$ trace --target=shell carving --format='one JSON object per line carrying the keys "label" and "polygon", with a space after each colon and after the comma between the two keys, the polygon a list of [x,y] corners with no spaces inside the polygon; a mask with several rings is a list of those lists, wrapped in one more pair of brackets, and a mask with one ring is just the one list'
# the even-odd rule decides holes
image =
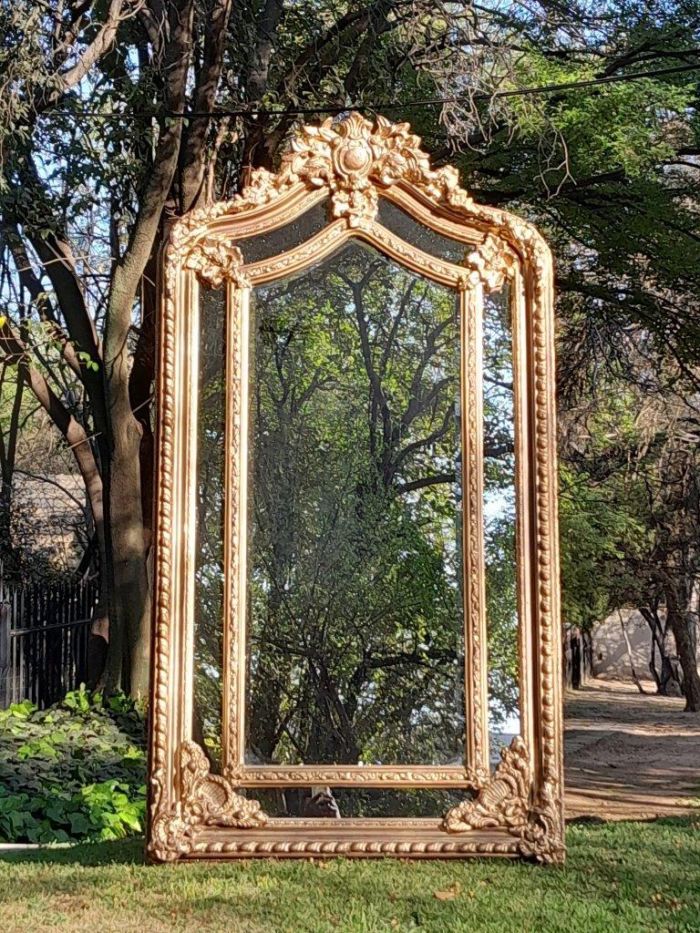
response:
{"label": "shell carving", "polygon": [[428,156],[421,148],[421,138],[411,133],[408,123],[393,124],[379,116],[374,124],[356,112],[341,121],[330,118],[317,127],[307,126],[293,142],[291,151],[283,158],[280,174],[316,186],[328,185],[332,193],[333,217],[347,217],[351,226],[358,226],[364,220],[372,220],[376,216],[378,199],[375,185],[386,187],[403,180],[427,186],[429,194],[450,200],[450,195],[460,191],[457,172],[452,168],[431,169]]}

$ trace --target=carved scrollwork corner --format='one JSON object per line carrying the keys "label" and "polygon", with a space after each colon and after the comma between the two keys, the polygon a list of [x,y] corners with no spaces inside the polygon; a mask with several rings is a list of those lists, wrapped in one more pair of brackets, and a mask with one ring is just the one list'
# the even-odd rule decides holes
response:
{"label": "carved scrollwork corner", "polygon": [[517,848],[521,856],[546,863],[562,863],[565,853],[560,797],[553,779],[546,780],[533,803],[532,798],[532,776],[529,752],[523,739],[518,736],[501,753],[501,761],[491,779],[474,799],[465,801],[450,810],[444,818],[443,829],[452,834],[480,830],[503,828],[518,839]]}
{"label": "carved scrollwork corner", "polygon": [[210,774],[209,761],[200,746],[190,741],[184,741],[180,748],[180,775],[184,816],[191,826],[208,825],[226,826],[244,829],[264,826],[268,820],[258,801],[242,796],[226,777]]}
{"label": "carved scrollwork corner", "polygon": [[192,847],[190,827],[182,815],[180,803],[168,804],[166,800],[165,785],[165,774],[163,769],[157,769],[151,776],[152,801],[150,830],[147,851],[148,857],[156,861],[165,862],[173,861],[190,852]]}
{"label": "carved scrollwork corner", "polygon": [[258,801],[242,796],[227,778],[211,774],[209,762],[202,749],[194,742],[184,741],[179,750],[180,780],[180,799],[170,805],[166,802],[164,773],[158,770],[152,775],[153,803],[151,827],[149,836],[148,855],[154,860],[164,862],[173,861],[192,852],[195,846],[197,829],[207,826],[217,826],[250,829],[264,826],[268,820]]}
{"label": "carved scrollwork corner", "polygon": [[448,833],[458,833],[478,829],[488,829],[500,827],[519,828],[526,823],[527,818],[530,782],[530,762],[527,748],[522,738],[516,737],[510,746],[501,750],[501,760],[491,780],[485,784],[476,797],[465,801],[452,808],[444,818],[443,827]]}
{"label": "carved scrollwork corner", "polygon": [[528,821],[520,835],[519,854],[546,864],[563,864],[565,857],[564,826],[560,795],[556,790],[556,784],[550,779],[545,781],[536,801],[530,810]]}

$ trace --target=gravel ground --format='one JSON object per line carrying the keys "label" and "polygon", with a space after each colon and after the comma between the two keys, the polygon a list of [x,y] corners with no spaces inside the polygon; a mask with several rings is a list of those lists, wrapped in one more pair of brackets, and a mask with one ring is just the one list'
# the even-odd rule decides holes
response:
{"label": "gravel ground", "polygon": [[578,691],[567,691],[565,713],[566,818],[588,817],[604,819],[651,819],[662,816],[686,815],[700,806],[700,714],[685,713],[683,699],[655,696],[653,682],[645,683],[645,695],[640,694],[634,684],[596,678]]}

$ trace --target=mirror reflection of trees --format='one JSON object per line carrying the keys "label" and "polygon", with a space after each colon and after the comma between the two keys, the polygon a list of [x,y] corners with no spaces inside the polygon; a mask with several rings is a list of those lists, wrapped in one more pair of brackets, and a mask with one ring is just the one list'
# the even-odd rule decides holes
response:
{"label": "mirror reflection of trees", "polygon": [[357,787],[332,787],[320,785],[312,787],[285,787],[272,790],[257,787],[250,791],[261,804],[265,812],[272,817],[316,818],[323,819],[389,818],[410,817],[441,819],[445,813],[465,799],[466,790],[432,789],[422,788],[380,789]]}
{"label": "mirror reflection of trees", "polygon": [[486,605],[488,648],[489,713],[492,756],[503,742],[519,731],[517,563],[516,552],[515,450],[512,332],[508,289],[487,297],[484,306],[483,328],[484,466],[484,506]]}
{"label": "mirror reflection of trees", "polygon": [[[459,763],[463,755],[463,636],[462,631],[459,414],[459,336],[455,294],[401,269],[367,247],[354,244],[305,275],[257,290],[251,319],[249,619],[246,720],[248,761],[300,763]],[[518,690],[512,336],[506,295],[487,299],[484,314],[485,521],[490,720],[494,734],[517,732]],[[198,495],[193,735],[204,744],[215,765],[219,755],[221,719],[223,557],[224,293],[203,292],[200,344]]]}
{"label": "mirror reflection of trees", "polygon": [[458,456],[459,340],[455,293],[410,274],[367,247],[354,243],[303,276],[257,290],[251,336],[251,454],[247,750],[248,760],[314,763],[460,763],[463,759],[463,663]]}
{"label": "mirror reflection of trees", "polygon": [[214,764],[219,760],[221,737],[223,569],[224,449],[225,397],[224,388],[225,357],[225,303],[223,291],[202,290],[200,316],[197,482],[197,546],[195,556],[195,615],[194,638],[193,737],[205,747]]}

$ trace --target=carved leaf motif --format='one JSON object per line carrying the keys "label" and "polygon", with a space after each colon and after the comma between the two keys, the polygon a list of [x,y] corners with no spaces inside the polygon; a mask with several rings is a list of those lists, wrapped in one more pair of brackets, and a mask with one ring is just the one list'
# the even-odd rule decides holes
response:
{"label": "carved leaf motif", "polygon": [[450,810],[445,817],[443,825],[446,830],[452,833],[463,832],[475,829],[485,829],[503,827],[513,828],[523,826],[527,820],[530,786],[530,767],[528,750],[521,736],[516,736],[509,747],[501,750],[501,761],[492,778],[473,800],[465,801]]}
{"label": "carved leaf motif", "polygon": [[240,795],[226,778],[210,773],[209,761],[201,748],[194,742],[184,741],[180,749],[180,761],[183,808],[183,813],[191,828],[201,824],[246,828],[264,826],[268,819],[258,801]]}
{"label": "carved leaf motif", "polygon": [[173,861],[191,851],[191,842],[188,823],[182,818],[179,805],[168,806],[164,805],[165,796],[164,791],[164,769],[157,769],[151,776],[152,797],[153,803],[152,818],[149,836],[148,851],[149,856],[159,861]]}
{"label": "carved leaf motif", "polygon": [[215,825],[245,829],[263,826],[269,820],[257,801],[237,794],[229,780],[210,773],[209,762],[201,748],[195,742],[185,741],[179,749],[181,800],[169,806],[164,803],[166,799],[164,788],[165,777],[162,769],[157,770],[151,777],[153,806],[148,850],[151,857],[160,861],[172,861],[191,852],[195,845],[197,827]]}
{"label": "carved leaf motif", "polygon": [[212,289],[220,288],[225,281],[230,280],[241,286],[247,285],[240,271],[243,262],[243,258],[239,248],[223,240],[211,237],[198,240],[191,246],[185,262],[185,267],[193,270],[204,284]]}
{"label": "carved leaf motif", "polygon": [[565,855],[564,832],[562,815],[554,783],[551,779],[545,781],[536,803],[530,811],[528,822],[522,831],[519,847],[520,854],[526,857],[534,858],[543,863],[563,863]]}

